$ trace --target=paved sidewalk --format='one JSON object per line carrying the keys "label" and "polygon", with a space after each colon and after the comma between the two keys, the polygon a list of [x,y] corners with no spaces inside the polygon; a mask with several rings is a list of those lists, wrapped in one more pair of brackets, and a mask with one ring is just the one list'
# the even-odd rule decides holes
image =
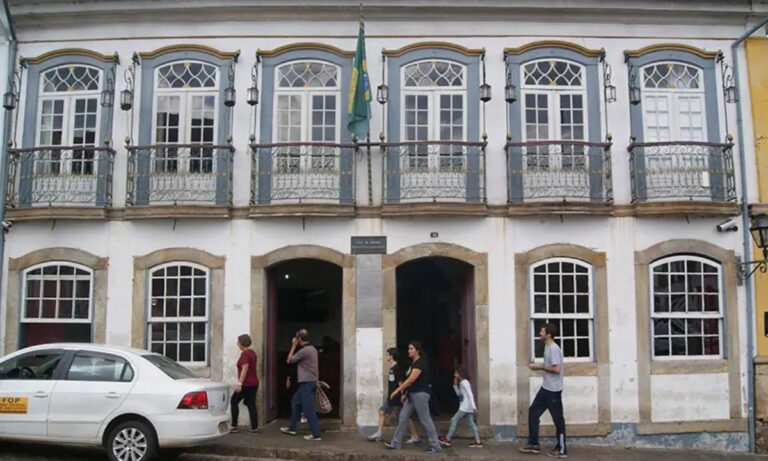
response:
{"label": "paved sidewalk", "polygon": [[[215,443],[192,449],[178,459],[182,461],[372,461],[466,460],[471,461],[541,461],[549,459],[545,454],[527,455],[518,452],[519,444],[486,441],[483,449],[470,449],[466,445],[470,440],[456,439],[456,444],[437,455],[424,454],[425,444],[396,451],[386,450],[382,444],[369,442],[363,437],[356,434],[328,431],[323,433],[323,442],[310,442],[303,439],[304,432],[294,437],[281,434],[278,429],[279,424],[271,424],[260,434],[243,433],[227,435]],[[723,461],[727,460],[768,461],[768,457],[748,454],[683,450],[658,450],[570,446],[568,459],[579,461],[700,461]],[[70,447],[59,445],[40,445],[11,442],[0,442],[0,461],[106,461],[107,457],[102,449]],[[169,461],[160,456],[159,461]]]}
{"label": "paved sidewalk", "polygon": [[[505,442],[486,441],[483,449],[471,449],[466,446],[469,440],[456,438],[454,446],[437,455],[424,454],[425,441],[420,446],[406,447],[401,450],[386,450],[382,443],[369,442],[361,435],[338,432],[324,432],[322,442],[308,442],[301,437],[306,433],[300,431],[298,436],[289,436],[279,433],[278,425],[272,424],[259,434],[243,433],[227,435],[217,443],[197,448],[181,459],[205,461],[231,461],[258,458],[286,459],[308,461],[406,461],[427,459],[431,460],[518,461],[551,459],[543,453],[539,455],[526,455],[518,452],[519,445]],[[675,461],[768,460],[768,456],[759,456],[750,454],[683,450],[659,450],[571,446],[569,450],[569,459],[580,461],[647,461],[656,460]]]}

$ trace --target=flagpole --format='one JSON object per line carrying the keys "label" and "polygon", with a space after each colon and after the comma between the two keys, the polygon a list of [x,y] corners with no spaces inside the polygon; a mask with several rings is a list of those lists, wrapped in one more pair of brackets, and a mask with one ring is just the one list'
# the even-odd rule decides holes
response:
{"label": "flagpole", "polygon": [[372,174],[372,164],[371,153],[370,132],[366,135],[367,167],[367,172],[368,194],[368,205],[373,207],[373,197]]}

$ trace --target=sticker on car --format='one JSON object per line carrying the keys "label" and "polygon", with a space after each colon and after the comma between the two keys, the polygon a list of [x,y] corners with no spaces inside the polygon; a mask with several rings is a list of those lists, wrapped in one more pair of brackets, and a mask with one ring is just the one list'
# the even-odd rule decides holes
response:
{"label": "sticker on car", "polygon": [[28,414],[28,398],[24,397],[4,397],[0,396],[0,414]]}

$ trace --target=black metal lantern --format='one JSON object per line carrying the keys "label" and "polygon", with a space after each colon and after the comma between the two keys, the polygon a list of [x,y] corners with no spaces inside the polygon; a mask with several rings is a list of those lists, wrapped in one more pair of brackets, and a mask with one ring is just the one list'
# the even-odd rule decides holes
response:
{"label": "black metal lantern", "polygon": [[258,104],[259,102],[259,91],[257,87],[253,86],[247,89],[247,102],[250,106],[254,106]]}
{"label": "black metal lantern", "polygon": [[388,101],[388,96],[389,90],[387,85],[386,84],[382,84],[377,87],[377,101],[382,105],[387,103]]}
{"label": "black metal lantern", "polygon": [[15,109],[16,107],[16,95],[11,91],[9,91],[4,94],[3,99],[3,108],[6,110],[10,111]]}
{"label": "black metal lantern", "polygon": [[725,98],[727,103],[733,103],[737,102],[738,98],[737,97],[737,91],[735,85],[731,84],[727,86],[724,89]]}
{"label": "black metal lantern", "polygon": [[105,88],[102,90],[100,100],[101,106],[107,108],[111,108],[114,104],[114,86],[111,79],[108,79]]}
{"label": "black metal lantern", "polygon": [[132,109],[133,105],[133,91],[130,89],[126,89],[121,91],[120,96],[120,106],[122,110],[127,111]]}
{"label": "black metal lantern", "polygon": [[480,85],[479,90],[480,100],[485,103],[491,100],[491,86],[485,82],[484,82]]}
{"label": "black metal lantern", "polygon": [[616,88],[615,86],[611,84],[607,84],[605,87],[605,99],[607,103],[612,103],[616,101]]}
{"label": "black metal lantern", "polygon": [[764,260],[768,258],[768,215],[764,214],[759,214],[752,217],[752,221],[750,229],[750,232],[755,242],[756,246],[762,250]]}
{"label": "black metal lantern", "polygon": [[224,105],[228,107],[232,107],[235,105],[236,99],[236,91],[234,87],[230,86],[224,89]]}
{"label": "black metal lantern", "polygon": [[630,102],[632,105],[636,105],[640,103],[641,101],[641,91],[639,87],[635,85],[631,85],[629,89],[629,96]]}
{"label": "black metal lantern", "polygon": [[505,86],[505,101],[510,104],[516,102],[517,98],[517,89],[515,85],[511,83],[507,83]]}

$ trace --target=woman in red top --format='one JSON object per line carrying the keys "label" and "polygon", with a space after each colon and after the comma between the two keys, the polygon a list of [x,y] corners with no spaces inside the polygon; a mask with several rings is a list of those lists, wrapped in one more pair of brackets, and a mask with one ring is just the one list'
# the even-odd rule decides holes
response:
{"label": "woman in red top", "polygon": [[259,383],[256,370],[257,360],[257,355],[250,347],[252,343],[250,336],[245,334],[238,337],[237,346],[241,350],[241,354],[237,362],[237,370],[238,382],[231,399],[232,428],[229,432],[238,432],[237,426],[239,415],[239,403],[244,400],[249,412],[251,425],[249,431],[253,433],[258,432],[258,423],[256,405],[255,401]]}

